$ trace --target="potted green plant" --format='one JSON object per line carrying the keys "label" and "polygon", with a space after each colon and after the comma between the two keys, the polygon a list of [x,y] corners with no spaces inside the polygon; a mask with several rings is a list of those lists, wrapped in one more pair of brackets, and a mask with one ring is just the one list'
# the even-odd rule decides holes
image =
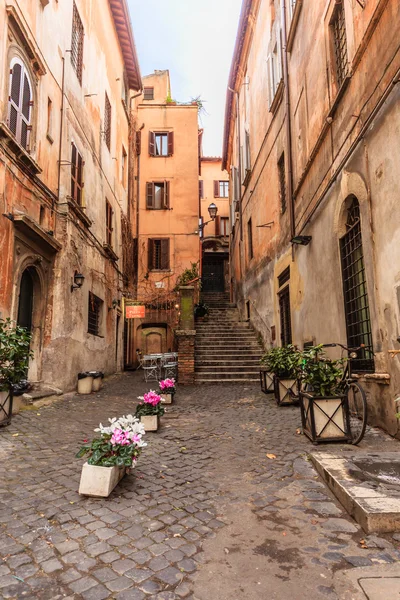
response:
{"label": "potted green plant", "polygon": [[137,418],[131,415],[109,419],[110,425],[105,427],[100,423],[99,427],[94,430],[100,434],[91,441],[86,440],[75,457],[80,458],[88,456],[87,462],[83,465],[80,482],[79,493],[83,495],[98,497],[108,497],[112,491],[128,470],[134,468],[142,450],[146,445],[142,438],[145,432],[144,427]]}
{"label": "potted green plant", "polygon": [[279,406],[284,406],[298,404],[299,400],[299,379],[301,363],[301,352],[292,344],[281,347],[273,348],[269,351],[268,358],[268,366],[269,372],[273,373],[274,377],[274,392],[276,401]]}
{"label": "potted green plant", "polygon": [[194,315],[196,319],[202,318],[208,315],[209,313],[209,309],[207,305],[203,302],[200,302],[195,305],[194,310]]}
{"label": "potted green plant", "polygon": [[314,443],[334,441],[352,441],[349,429],[348,404],[347,395],[343,393],[342,382],[345,359],[330,360],[325,354],[321,345],[304,350],[302,354],[302,389],[300,393],[300,404],[303,432]]}
{"label": "potted green plant", "polygon": [[30,347],[31,334],[26,329],[15,324],[8,318],[6,319],[0,319],[0,426],[8,425],[11,421],[13,406],[13,386],[18,384],[22,379],[26,379],[26,376],[29,364],[29,359],[33,357]]}
{"label": "potted green plant", "polygon": [[270,359],[270,355],[274,348],[264,353],[260,361],[260,379],[261,389],[265,394],[269,394],[274,393],[274,375],[271,364]]}
{"label": "potted green plant", "polygon": [[164,415],[165,410],[161,402],[161,396],[154,391],[152,389],[141,397],[138,398],[142,401],[136,406],[136,416],[144,426],[146,432],[149,431],[157,431],[158,429],[160,417]]}

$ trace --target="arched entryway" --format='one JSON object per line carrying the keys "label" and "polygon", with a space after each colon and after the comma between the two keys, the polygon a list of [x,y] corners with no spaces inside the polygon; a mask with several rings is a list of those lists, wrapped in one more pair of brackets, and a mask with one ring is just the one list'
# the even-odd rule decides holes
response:
{"label": "arched entryway", "polygon": [[42,306],[41,284],[38,272],[34,266],[28,266],[23,272],[20,280],[19,289],[18,302],[17,323],[31,333],[31,349],[33,353],[33,357],[30,361],[27,376],[30,381],[38,381],[39,377],[38,366],[40,362],[42,330],[43,325],[41,320]]}

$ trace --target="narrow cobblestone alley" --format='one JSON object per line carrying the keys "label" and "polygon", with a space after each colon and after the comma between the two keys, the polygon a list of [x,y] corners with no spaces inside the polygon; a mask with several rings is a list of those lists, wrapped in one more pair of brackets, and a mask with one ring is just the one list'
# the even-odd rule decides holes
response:
{"label": "narrow cobblestone alley", "polygon": [[[279,408],[255,387],[234,385],[179,388],[174,406],[169,407],[159,434],[146,434],[148,445],[140,459],[138,468],[123,480],[108,499],[91,499],[77,495],[81,463],[73,457],[83,439],[90,436],[101,420],[133,412],[136,397],[148,388],[138,372],[109,379],[100,393],[87,397],[71,395],[47,407],[29,409],[14,417],[11,426],[0,431],[1,483],[0,598],[141,600],[145,598],[207,600],[336,599],[351,598],[340,586],[341,571],[361,566],[394,563],[400,558],[399,545],[391,536],[370,536],[365,544],[365,534],[344,512],[318,477],[305,456],[315,448],[296,430],[300,425],[298,408]],[[396,450],[398,443],[373,429],[367,433],[362,447]]]}

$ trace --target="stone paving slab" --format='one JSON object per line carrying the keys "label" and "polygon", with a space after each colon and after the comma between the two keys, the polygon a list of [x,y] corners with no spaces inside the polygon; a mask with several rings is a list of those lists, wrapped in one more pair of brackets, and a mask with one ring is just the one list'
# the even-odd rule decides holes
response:
{"label": "stone paving slab", "polygon": [[[22,411],[0,435],[0,597],[51,600],[151,599],[164,600],[267,600],[291,598],[320,600],[341,598],[336,589],[336,574],[350,572],[366,564],[372,567],[397,564],[400,557],[400,539],[389,536],[366,536],[320,480],[308,458],[312,446],[304,436],[296,434],[301,422],[298,407],[279,408],[256,387],[242,385],[208,386],[179,388],[175,404],[168,408],[159,433],[147,435],[148,444],[136,469],[122,480],[108,499],[86,498],[77,493],[82,462],[73,458],[82,440],[90,436],[99,422],[134,411],[136,397],[148,389],[139,372],[109,379],[101,392],[87,397],[69,395],[48,406]],[[399,444],[378,431],[370,429],[360,449],[396,450]],[[346,453],[346,446],[335,446],[333,451]],[[324,446],[323,452],[331,452],[333,448]]]}
{"label": "stone paving slab", "polygon": [[400,469],[400,457],[398,452],[382,452],[356,453],[345,457],[341,455],[321,453],[311,453],[311,459],[318,472],[350,515],[361,525],[366,533],[400,532],[400,481],[399,477]]}

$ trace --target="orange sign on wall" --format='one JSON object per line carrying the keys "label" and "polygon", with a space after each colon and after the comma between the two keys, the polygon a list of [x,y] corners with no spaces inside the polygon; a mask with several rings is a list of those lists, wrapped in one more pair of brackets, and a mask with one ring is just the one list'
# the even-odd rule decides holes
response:
{"label": "orange sign on wall", "polygon": [[126,319],[130,319],[139,318],[141,319],[145,317],[146,309],[144,305],[126,305],[125,311],[125,315]]}

